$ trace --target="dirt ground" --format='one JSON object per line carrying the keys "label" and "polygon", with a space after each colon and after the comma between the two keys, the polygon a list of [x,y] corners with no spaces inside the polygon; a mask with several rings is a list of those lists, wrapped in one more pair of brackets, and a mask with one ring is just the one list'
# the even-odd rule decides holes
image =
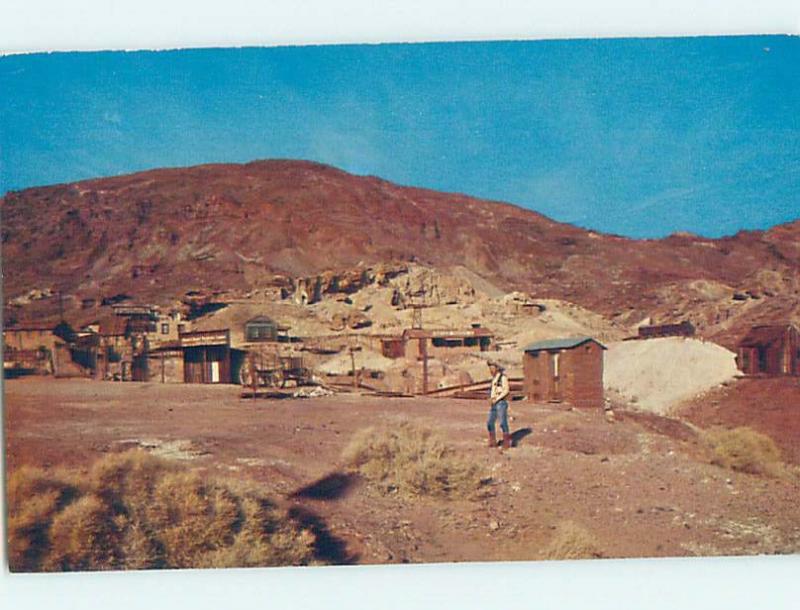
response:
{"label": "dirt ground", "polygon": [[771,437],[780,447],[786,460],[800,465],[800,378],[750,378],[727,384],[693,401],[681,410],[681,415],[690,421],[704,428],[712,426],[723,426],[727,427],[748,426]]}
{"label": "dirt ground", "polygon": [[[777,479],[733,472],[711,465],[692,428],[680,421],[649,414],[618,413],[616,423],[606,423],[600,411],[570,411],[560,406],[513,402],[511,409],[515,447],[505,453],[485,447],[484,418],[488,406],[481,401],[426,398],[386,398],[352,395],[339,395],[308,399],[241,399],[238,387],[103,382],[30,378],[5,382],[6,475],[23,465],[86,467],[104,454],[138,446],[214,475],[235,476],[257,481],[277,500],[291,507],[317,531],[329,560],[338,563],[383,563],[536,559],[567,521],[586,528],[603,557],[630,557],[800,552],[800,509],[797,478]],[[435,430],[478,466],[488,483],[471,499],[411,499],[384,494],[344,469],[339,455],[357,430],[368,426],[389,427],[408,419]],[[713,422],[701,410],[691,415],[695,423]],[[796,414],[790,424],[800,430]]]}

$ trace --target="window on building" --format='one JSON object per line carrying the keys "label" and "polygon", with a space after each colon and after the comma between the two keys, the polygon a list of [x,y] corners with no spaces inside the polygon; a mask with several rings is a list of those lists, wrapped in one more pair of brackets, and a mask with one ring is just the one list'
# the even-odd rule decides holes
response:
{"label": "window on building", "polygon": [[277,328],[274,324],[262,323],[257,324],[250,324],[246,326],[246,339],[249,341],[262,341],[277,340]]}
{"label": "window on building", "polygon": [[553,363],[554,379],[558,379],[559,377],[559,367],[560,353],[555,353],[553,356]]}
{"label": "window on building", "polygon": [[180,333],[184,333],[186,329],[186,325],[184,324],[178,324],[177,329],[179,334]]}
{"label": "window on building", "polygon": [[161,326],[161,334],[165,335],[169,334],[169,324],[167,323],[162,323]]}

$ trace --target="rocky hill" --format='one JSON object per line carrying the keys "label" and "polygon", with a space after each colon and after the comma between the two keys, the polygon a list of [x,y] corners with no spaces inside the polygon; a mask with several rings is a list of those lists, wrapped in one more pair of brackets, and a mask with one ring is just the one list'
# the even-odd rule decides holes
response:
{"label": "rocky hill", "polygon": [[661,323],[690,317],[705,335],[732,341],[749,323],[795,319],[800,315],[800,221],[717,240],[682,233],[660,240],[636,240],[589,231],[557,222],[517,206],[460,195],[399,186],[375,177],[355,176],[328,166],[302,161],[270,160],[238,165],[212,165],[152,171],[7,193],[1,201],[4,292],[6,304],[33,291],[61,293],[70,297],[68,306],[121,294],[165,304],[194,291],[246,291],[328,271],[351,270],[362,265],[416,262],[445,272],[451,268],[465,269],[504,290],[520,290],[540,297],[572,301],[622,323],[633,324],[648,316]]}

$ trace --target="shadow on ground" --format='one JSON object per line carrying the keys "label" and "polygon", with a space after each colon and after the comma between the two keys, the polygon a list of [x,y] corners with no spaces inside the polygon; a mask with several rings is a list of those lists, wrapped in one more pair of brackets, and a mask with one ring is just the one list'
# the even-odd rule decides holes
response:
{"label": "shadow on ground", "polygon": [[526,427],[514,431],[511,435],[511,442],[512,446],[517,446],[520,441],[532,433],[532,427]]}
{"label": "shadow on ground", "polygon": [[358,559],[358,555],[349,552],[345,541],[333,535],[322,518],[313,512],[301,506],[296,505],[289,509],[288,516],[300,526],[309,529],[316,537],[314,552],[315,559],[334,564],[354,564]]}
{"label": "shadow on ground", "polygon": [[355,475],[346,473],[334,472],[323,477],[293,492],[289,497],[294,498],[321,500],[337,500],[345,496],[352,488],[357,478]]}

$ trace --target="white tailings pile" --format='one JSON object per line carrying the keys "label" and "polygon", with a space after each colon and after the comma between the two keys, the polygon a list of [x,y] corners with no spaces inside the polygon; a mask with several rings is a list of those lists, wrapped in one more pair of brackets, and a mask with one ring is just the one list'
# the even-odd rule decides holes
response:
{"label": "white tailings pile", "polygon": [[702,393],[736,376],[737,372],[734,353],[716,344],[695,339],[671,337],[610,343],[604,360],[604,385],[609,393],[629,402],[633,407],[665,415],[680,402]]}

